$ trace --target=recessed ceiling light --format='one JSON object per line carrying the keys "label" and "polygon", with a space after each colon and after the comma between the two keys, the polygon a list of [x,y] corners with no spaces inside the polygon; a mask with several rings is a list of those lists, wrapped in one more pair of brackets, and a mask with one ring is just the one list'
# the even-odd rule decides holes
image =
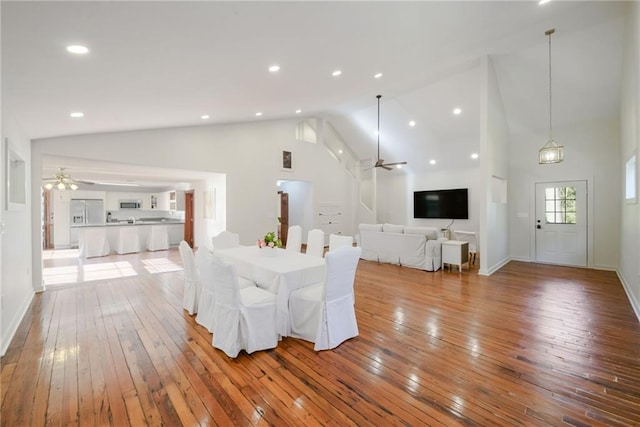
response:
{"label": "recessed ceiling light", "polygon": [[410,121],[409,122],[409,126],[414,127],[416,124],[417,123],[413,120],[412,120]]}
{"label": "recessed ceiling light", "polygon": [[261,117],[263,113],[261,112],[257,112],[255,115],[259,117],[260,115]]}
{"label": "recessed ceiling light", "polygon": [[462,113],[462,109],[457,107],[455,109],[454,107],[453,114],[458,115],[460,115]]}
{"label": "recessed ceiling light", "polygon": [[278,71],[280,70],[280,66],[276,64],[269,66],[269,71],[273,73]]}
{"label": "recessed ceiling light", "polygon": [[342,148],[341,150],[340,148],[338,151],[339,154],[342,154],[343,152]]}
{"label": "recessed ceiling light", "polygon": [[205,120],[210,118],[210,116],[208,115],[203,115],[202,114],[201,119]]}
{"label": "recessed ceiling light", "polygon": [[428,162],[432,165],[435,165],[436,164],[436,160],[433,159]]}
{"label": "recessed ceiling light", "polygon": [[66,50],[71,53],[78,54],[85,54],[89,52],[89,50],[87,47],[80,45],[69,45],[71,46],[67,46]]}
{"label": "recessed ceiling light", "polygon": [[296,114],[300,114],[301,112],[300,108],[299,110],[298,108],[295,112]]}
{"label": "recessed ceiling light", "polygon": [[378,73],[374,75],[374,78],[378,79],[382,77],[383,75],[382,73]]}
{"label": "recessed ceiling light", "polygon": [[70,117],[75,118],[80,118],[84,117],[84,113],[82,112],[71,112],[70,115]]}
{"label": "recessed ceiling light", "polygon": [[333,70],[332,76],[336,77],[341,75],[342,73],[342,71],[340,70],[335,70],[334,72]]}
{"label": "recessed ceiling light", "polygon": [[478,153],[472,153],[471,156],[472,159],[477,159],[479,157]]}
{"label": "recessed ceiling light", "polygon": [[396,165],[397,170],[398,169],[401,169],[403,165],[401,164],[400,164]]}
{"label": "recessed ceiling light", "polygon": [[540,0],[538,3],[538,5],[543,5],[550,2],[552,0]]}

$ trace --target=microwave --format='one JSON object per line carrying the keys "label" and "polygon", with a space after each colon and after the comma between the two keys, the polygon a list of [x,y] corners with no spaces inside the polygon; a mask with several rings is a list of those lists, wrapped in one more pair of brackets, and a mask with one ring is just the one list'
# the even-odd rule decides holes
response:
{"label": "microwave", "polygon": [[142,208],[142,204],[141,200],[120,200],[119,203],[119,209],[123,210],[126,209],[140,209]]}

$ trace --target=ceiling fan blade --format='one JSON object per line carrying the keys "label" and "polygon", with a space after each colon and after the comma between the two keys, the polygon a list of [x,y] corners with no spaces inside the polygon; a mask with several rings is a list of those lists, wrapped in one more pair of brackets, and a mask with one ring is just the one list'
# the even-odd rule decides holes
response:
{"label": "ceiling fan blade", "polygon": [[388,166],[383,164],[383,165],[378,166],[381,167],[386,170],[391,170],[392,168]]}
{"label": "ceiling fan blade", "polygon": [[401,165],[405,165],[408,163],[405,161],[403,161],[401,162],[385,163],[382,165],[387,166],[392,166]]}
{"label": "ceiling fan blade", "polygon": [[90,181],[80,180],[73,179],[74,182],[76,183],[88,185],[94,185],[95,183]]}

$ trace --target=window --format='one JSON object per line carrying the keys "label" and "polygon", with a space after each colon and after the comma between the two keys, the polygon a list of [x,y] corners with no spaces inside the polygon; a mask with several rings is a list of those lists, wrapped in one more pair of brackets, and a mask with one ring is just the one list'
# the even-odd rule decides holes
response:
{"label": "window", "polygon": [[546,188],[545,193],[545,218],[547,223],[554,224],[576,224],[576,191],[575,187],[557,187],[555,188]]}
{"label": "window", "polygon": [[636,185],[637,181],[636,172],[636,155],[633,155],[626,163],[625,190],[625,200],[630,203],[634,203],[637,202],[637,190]]}

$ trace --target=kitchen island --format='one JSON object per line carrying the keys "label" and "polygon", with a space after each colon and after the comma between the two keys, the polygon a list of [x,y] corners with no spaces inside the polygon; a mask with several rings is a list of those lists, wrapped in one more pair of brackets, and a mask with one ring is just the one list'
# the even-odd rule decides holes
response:
{"label": "kitchen island", "polygon": [[172,246],[178,246],[180,242],[184,239],[184,220],[148,221],[140,220],[135,222],[121,221],[117,221],[94,225],[73,225],[71,229],[76,229],[80,234],[84,230],[97,228],[106,229],[106,235],[112,252],[114,252],[118,242],[118,237],[120,233],[120,229],[124,227],[137,227],[140,241],[140,251],[146,250],[146,246],[151,230],[152,226],[162,225],[166,226],[169,238],[169,244]]}

